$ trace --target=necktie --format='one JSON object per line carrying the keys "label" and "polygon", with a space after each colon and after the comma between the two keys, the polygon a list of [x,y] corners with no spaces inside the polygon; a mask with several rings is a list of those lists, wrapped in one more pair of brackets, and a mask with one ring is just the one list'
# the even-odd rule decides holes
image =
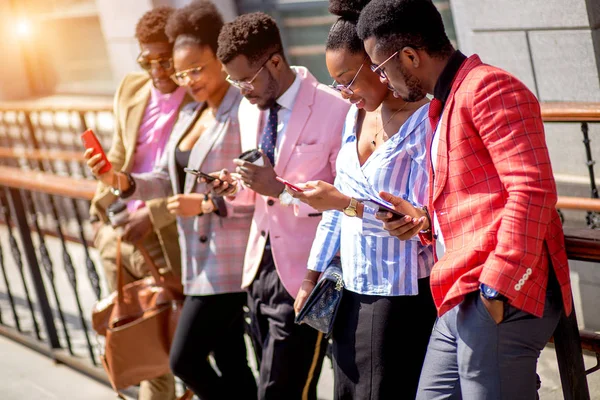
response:
{"label": "necktie", "polygon": [[429,118],[432,130],[434,133],[436,129],[439,121],[442,110],[442,103],[439,99],[435,98],[434,97],[430,103],[429,110]]}
{"label": "necktie", "polygon": [[270,109],[268,119],[262,135],[260,141],[260,148],[264,154],[268,157],[272,165],[275,165],[275,159],[274,159],[277,140],[278,111],[282,108],[279,104],[275,103]]}

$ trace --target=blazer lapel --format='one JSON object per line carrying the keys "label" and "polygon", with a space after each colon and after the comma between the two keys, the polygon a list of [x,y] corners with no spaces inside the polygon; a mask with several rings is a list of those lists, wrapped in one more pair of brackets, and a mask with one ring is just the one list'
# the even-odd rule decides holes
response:
{"label": "blazer lapel", "polygon": [[275,170],[278,174],[283,175],[288,162],[307,121],[311,113],[311,108],[315,94],[315,89],[314,84],[317,80],[308,74],[301,82],[301,86],[296,98],[286,130],[281,142],[278,146],[280,150],[275,166]]}
{"label": "blazer lapel", "polygon": [[[235,105],[240,101],[241,95],[238,89],[230,87],[217,111],[214,124],[206,128],[199,138],[197,142],[192,149],[188,163],[188,167],[196,169],[200,169],[205,159],[215,144],[229,129],[229,120],[230,114]],[[191,174],[187,174],[184,187],[184,193],[190,193],[193,189],[197,181],[197,177]],[[201,129],[201,126],[195,126],[194,129]]]}
{"label": "blazer lapel", "polygon": [[[179,144],[183,138],[193,126],[199,115],[200,111],[202,108],[200,103],[191,102],[185,105],[180,112],[171,133],[170,144],[166,147],[169,149],[168,162],[169,175],[172,177],[178,177],[178,175],[175,158],[175,153]],[[178,178],[172,181],[173,193],[180,193],[179,185],[178,184]]]}
{"label": "blazer lapel", "polygon": [[123,170],[128,171],[132,168],[132,164],[134,157],[140,127],[144,113],[149,100],[152,86],[152,82],[150,79],[135,95],[128,106],[126,113],[126,129],[123,140],[125,141],[126,147],[125,161],[123,166]]}
{"label": "blazer lapel", "polygon": [[455,102],[454,100],[456,92],[469,73],[478,66],[483,64],[477,55],[474,55],[465,60],[457,74],[452,85],[452,89],[445,105],[440,123],[439,142],[436,163],[436,168],[434,172],[434,183],[432,203],[440,196],[446,183],[448,174],[449,149],[448,146],[451,124],[451,117]]}

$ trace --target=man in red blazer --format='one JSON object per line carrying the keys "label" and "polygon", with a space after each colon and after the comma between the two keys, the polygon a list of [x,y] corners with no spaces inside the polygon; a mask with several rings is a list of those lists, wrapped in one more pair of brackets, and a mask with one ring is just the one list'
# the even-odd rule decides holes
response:
{"label": "man in red blazer", "polygon": [[400,199],[384,195],[408,216],[404,220],[385,224],[392,235],[405,240],[419,233],[422,240],[433,242],[438,258],[431,275],[432,292],[440,316],[434,327],[421,377],[417,399],[534,399],[536,395],[536,364],[541,351],[554,331],[561,313],[570,314],[572,306],[569,272],[561,223],[555,207],[557,196],[538,101],[525,85],[507,72],[482,63],[477,54],[468,58],[453,48],[446,35],[440,14],[429,0],[374,0],[367,5],[360,16],[358,30],[376,70],[398,96],[408,101],[419,101],[428,93],[435,95],[430,107],[432,130],[430,137],[430,191],[429,210],[418,210]]}

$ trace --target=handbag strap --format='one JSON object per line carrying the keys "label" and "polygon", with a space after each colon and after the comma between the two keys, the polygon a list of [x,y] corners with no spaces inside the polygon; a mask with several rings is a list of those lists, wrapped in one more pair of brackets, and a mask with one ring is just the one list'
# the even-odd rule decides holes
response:
{"label": "handbag strap", "polygon": [[123,291],[124,281],[122,261],[122,249],[121,251],[122,240],[120,235],[117,235],[116,248],[116,255],[117,289],[117,302],[122,304],[124,300],[123,297]]}
{"label": "handbag strap", "polygon": [[148,267],[148,268],[156,283],[171,291],[175,295],[182,293],[181,283],[176,280],[172,274],[165,275],[161,274],[159,269],[147,250],[139,241],[136,245],[137,250],[141,253]]}
{"label": "handbag strap", "polygon": [[[136,243],[135,246],[137,250],[141,253],[148,268],[150,273],[157,284],[175,292],[181,292],[180,285],[174,281],[165,279],[167,278],[160,273],[159,269],[154,261],[144,246],[140,243]],[[122,304],[124,301],[123,287],[124,287],[124,270],[122,259],[122,239],[120,235],[118,235],[116,245],[116,258],[117,280],[117,302]]]}

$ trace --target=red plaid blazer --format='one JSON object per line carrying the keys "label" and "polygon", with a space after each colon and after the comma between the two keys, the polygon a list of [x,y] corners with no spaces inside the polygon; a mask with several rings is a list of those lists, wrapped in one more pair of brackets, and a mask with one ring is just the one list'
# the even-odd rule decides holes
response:
{"label": "red plaid blazer", "polygon": [[539,317],[543,315],[548,276],[549,259],[551,259],[562,293],[566,314],[571,312],[572,302],[568,263],[565,250],[563,230],[555,206],[557,198],[556,188],[544,134],[539,104],[532,92],[521,82],[507,72],[482,63],[478,56],[474,54],[465,61],[456,76],[442,116],[435,179],[430,191],[429,207],[437,213],[447,252],[435,265],[431,274],[432,293],[440,315],[459,304],[466,294],[477,290],[480,282],[486,283],[507,297],[512,306]]}

